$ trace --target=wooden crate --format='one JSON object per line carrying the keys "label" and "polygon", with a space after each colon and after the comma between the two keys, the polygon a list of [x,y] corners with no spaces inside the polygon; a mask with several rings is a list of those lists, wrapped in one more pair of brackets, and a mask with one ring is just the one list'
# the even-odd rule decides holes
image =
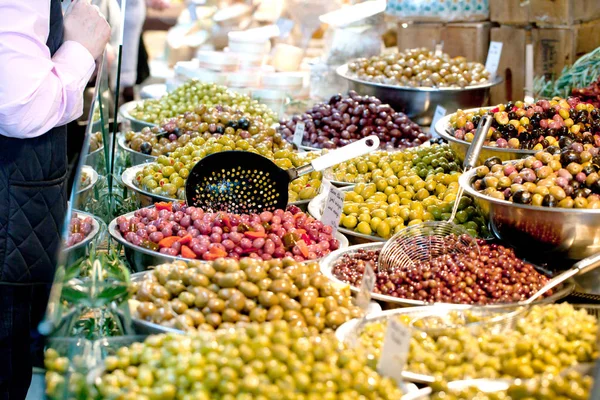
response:
{"label": "wooden crate", "polygon": [[490,14],[490,20],[501,24],[520,25],[534,24],[539,27],[558,26],[572,26],[584,22],[592,21],[596,19],[600,18],[600,0],[489,0]]}
{"label": "wooden crate", "polygon": [[533,43],[534,64],[533,69],[535,77],[543,75],[549,78],[559,76],[564,67],[570,65],[580,57],[600,46],[600,20],[588,22],[569,27],[554,28],[540,27],[522,27],[505,25],[491,29],[491,40],[503,42],[502,55],[498,70],[501,75],[505,77],[503,84],[491,90],[491,100],[492,104],[502,103],[508,100],[522,100],[524,96],[525,76],[525,50],[528,43]]}
{"label": "wooden crate", "polygon": [[420,47],[425,47],[433,49],[436,43],[443,41],[444,45],[443,51],[453,56],[464,56],[470,61],[476,61],[485,63],[489,46],[491,23],[487,22],[479,22],[475,23],[398,23],[398,50],[402,50]]}

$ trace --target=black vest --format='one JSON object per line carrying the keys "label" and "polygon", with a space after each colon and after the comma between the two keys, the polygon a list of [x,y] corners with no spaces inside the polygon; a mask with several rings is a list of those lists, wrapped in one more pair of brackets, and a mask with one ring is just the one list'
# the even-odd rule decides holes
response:
{"label": "black vest", "polygon": [[[30,139],[17,139],[0,136],[0,283],[20,283],[24,284],[52,282],[57,256],[61,241],[60,235],[65,217],[67,201],[66,185],[67,167],[67,135],[65,126],[57,127],[38,137]],[[61,45],[63,40],[63,20],[60,0],[51,0],[50,15],[50,29],[47,45],[53,55]]]}

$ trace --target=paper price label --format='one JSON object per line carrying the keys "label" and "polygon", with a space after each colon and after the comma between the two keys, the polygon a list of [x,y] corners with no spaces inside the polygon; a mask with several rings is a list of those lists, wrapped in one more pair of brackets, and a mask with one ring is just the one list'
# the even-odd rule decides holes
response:
{"label": "paper price label", "polygon": [[389,376],[399,382],[402,380],[402,373],[407,361],[410,348],[411,329],[400,322],[396,318],[389,319],[383,343],[381,355],[378,366],[378,371],[383,375]]}
{"label": "paper price label", "polygon": [[320,188],[319,193],[329,193],[331,187],[331,183],[329,179],[327,179],[323,178]]}
{"label": "paper price label", "polygon": [[435,49],[434,54],[436,57],[441,57],[442,55],[442,53],[444,44],[443,40],[435,45]]}
{"label": "paper price label", "polygon": [[299,149],[302,144],[304,134],[305,130],[305,124],[302,122],[298,122],[296,125],[293,138],[293,142],[298,148],[302,153],[303,149]]}
{"label": "paper price label", "polygon": [[368,310],[371,299],[371,294],[374,288],[376,280],[376,276],[373,268],[370,262],[365,265],[365,271],[364,271],[361,283],[360,290],[357,297],[357,305],[364,311],[366,316]]}
{"label": "paper price label", "polygon": [[443,106],[438,105],[435,110],[435,111],[430,127],[430,131],[432,135],[432,137],[436,137],[440,136],[436,133],[435,129],[435,126],[440,119],[443,118],[446,114],[446,110]]}
{"label": "paper price label", "polygon": [[497,42],[491,41],[486,62],[485,67],[490,73],[492,79],[495,77],[497,72],[501,56],[502,50],[502,46],[503,46],[502,42]]}
{"label": "paper price label", "polygon": [[337,231],[338,226],[342,212],[345,195],[342,191],[332,186],[330,187],[325,206],[321,220],[323,224],[331,226],[333,228],[334,232]]}

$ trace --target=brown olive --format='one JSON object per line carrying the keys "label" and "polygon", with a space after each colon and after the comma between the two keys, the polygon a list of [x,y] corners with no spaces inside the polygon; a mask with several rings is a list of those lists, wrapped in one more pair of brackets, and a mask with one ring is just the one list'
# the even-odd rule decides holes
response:
{"label": "brown olive", "polygon": [[206,263],[201,263],[197,268],[199,272],[203,275],[204,275],[210,279],[214,276],[216,272],[214,268],[210,264]]}
{"label": "brown olive", "polygon": [[186,291],[179,294],[178,299],[189,307],[190,306],[194,305],[195,299],[195,298],[194,294],[191,293]]}
{"label": "brown olive", "polygon": [[266,321],[267,315],[267,310],[263,308],[254,308],[250,313],[250,318],[252,321],[259,322],[263,323],[262,322]]}
{"label": "brown olive", "polygon": [[257,283],[267,277],[267,274],[265,270],[261,266],[255,265],[257,266],[252,266],[245,269],[244,270],[249,281],[255,283]]}
{"label": "brown olive", "polygon": [[338,311],[330,311],[326,316],[326,324],[333,329],[335,329],[341,325],[346,321],[346,318],[343,313],[342,313]]}
{"label": "brown olive", "polygon": [[175,299],[170,302],[172,310],[176,313],[179,314],[183,314],[188,308],[188,306],[180,300],[179,299]]}
{"label": "brown olive", "polygon": [[222,314],[222,318],[224,322],[229,322],[234,323],[238,321],[239,319],[239,313],[235,310],[230,308],[226,308],[223,312]]}
{"label": "brown olive", "polygon": [[209,277],[200,273],[195,273],[190,276],[189,280],[189,284],[196,286],[207,287],[210,283]]}
{"label": "brown olive", "polygon": [[171,295],[172,296],[177,296],[186,289],[186,288],[181,281],[177,281],[171,280],[165,284],[165,288]]}
{"label": "brown olive", "polygon": [[212,327],[217,328],[221,325],[222,319],[220,314],[216,313],[209,313],[205,318],[207,323],[211,325]]}
{"label": "brown olive", "polygon": [[258,298],[259,302],[262,306],[267,308],[279,304],[279,299],[276,294],[273,293],[268,291],[263,291],[259,294]]}
{"label": "brown olive", "polygon": [[308,274],[304,273],[297,275],[295,279],[294,280],[294,284],[300,289],[302,289],[307,288],[310,284],[310,278]]}
{"label": "brown olive", "polygon": [[263,290],[268,290],[272,282],[273,281],[269,278],[265,278],[257,282],[256,283],[260,290],[265,291]]}
{"label": "brown olive", "polygon": [[289,292],[291,288],[291,284],[289,280],[285,279],[276,279],[274,280],[273,280],[269,288],[270,291],[277,293],[285,293]]}
{"label": "brown olive", "polygon": [[168,300],[172,297],[171,296],[168,290],[164,287],[160,285],[155,285],[152,293],[155,298],[158,298]]}
{"label": "brown olive", "polygon": [[246,303],[246,297],[239,291],[237,291],[232,293],[230,297],[227,301],[226,304],[227,308],[230,308],[238,312],[243,310]]}
{"label": "brown olive", "polygon": [[208,305],[207,305],[211,312],[216,313],[221,313],[225,308],[225,301],[219,298],[213,297],[208,301]]}
{"label": "brown olive", "polygon": [[152,316],[156,311],[156,307],[154,303],[150,302],[141,302],[136,309],[137,313],[141,319],[146,320],[151,318]]}
{"label": "brown olive", "polygon": [[267,315],[267,319],[268,321],[272,321],[279,320],[283,318],[284,311],[282,307],[278,305],[275,305],[269,308]]}
{"label": "brown olive", "polygon": [[245,296],[249,298],[253,298],[257,297],[260,292],[260,290],[256,284],[246,281],[240,283],[239,288],[239,289]]}

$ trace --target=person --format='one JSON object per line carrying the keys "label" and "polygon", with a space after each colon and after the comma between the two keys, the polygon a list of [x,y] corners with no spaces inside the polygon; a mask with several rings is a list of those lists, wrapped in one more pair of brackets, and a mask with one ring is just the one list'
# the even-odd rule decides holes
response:
{"label": "person", "polygon": [[62,18],[61,0],[0,0],[0,399],[20,400],[25,398],[31,381],[32,371],[30,352],[30,314],[34,287],[52,282],[67,204],[66,182],[67,168],[67,134],[65,124],[81,115],[83,90],[95,67],[95,60],[100,58],[110,37],[110,27],[98,9],[85,0],[75,0]]}

